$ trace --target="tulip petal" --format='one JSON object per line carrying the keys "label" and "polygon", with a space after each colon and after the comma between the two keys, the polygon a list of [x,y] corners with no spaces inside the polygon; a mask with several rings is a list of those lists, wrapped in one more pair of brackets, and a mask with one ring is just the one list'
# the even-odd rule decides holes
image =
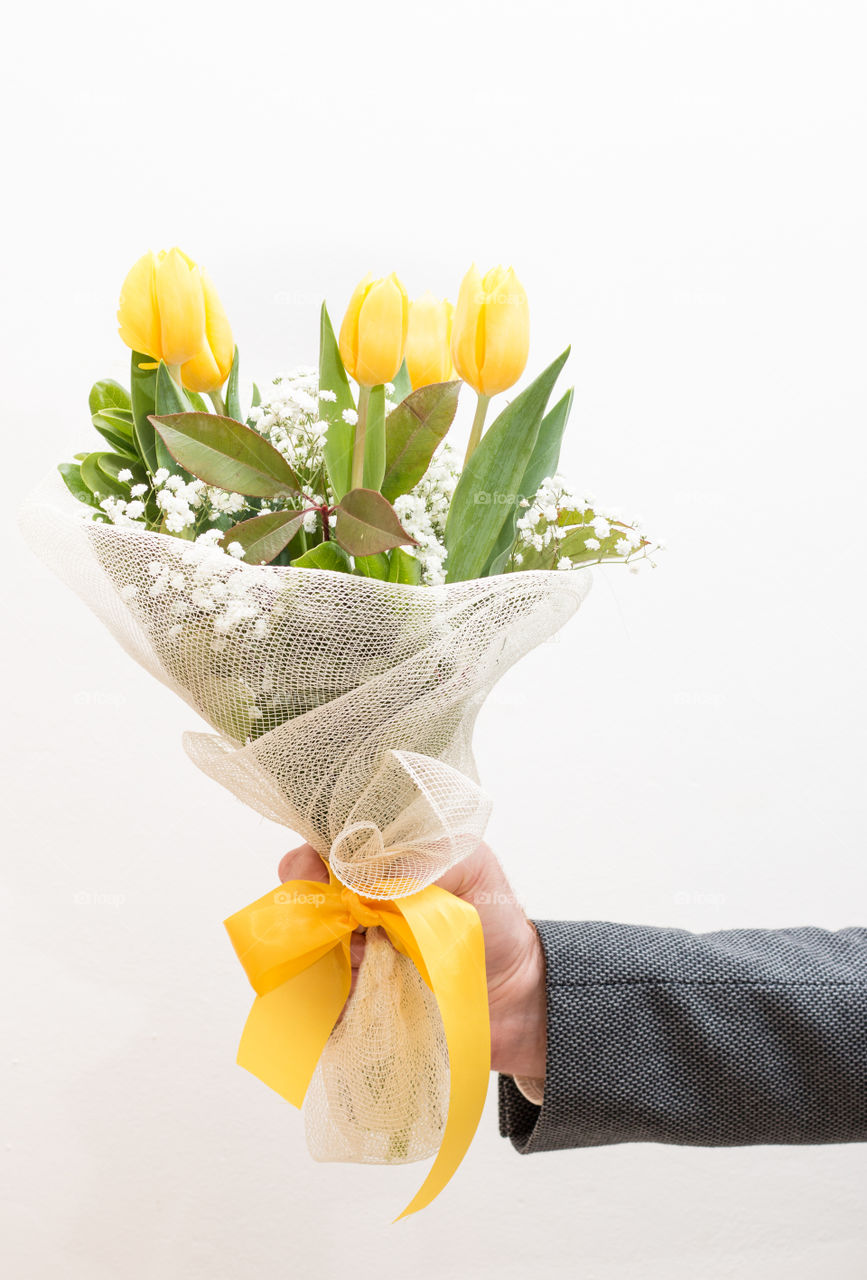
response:
{"label": "tulip petal", "polygon": [[480,391],[480,368],[477,358],[477,343],[480,319],[484,297],[483,285],[479,270],[474,263],[466,274],[461,284],[453,318],[451,348],[452,359],[458,375],[476,391]]}
{"label": "tulip petal", "polygon": [[182,365],[201,353],[206,344],[204,297],[200,272],[180,250],[174,248],[159,259],[156,268],[156,294],[160,317],[162,357],[168,365]]}
{"label": "tulip petal", "polygon": [[210,348],[206,345],[200,353],[191,360],[184,362],[181,366],[181,380],[184,387],[189,390],[199,393],[205,393],[216,390],[221,386],[225,379],[215,360]]}
{"label": "tulip petal", "polygon": [[207,273],[202,269],[200,273],[205,306],[206,344],[200,353],[184,364],[181,370],[183,385],[194,392],[206,393],[218,389],[225,381],[231,368],[234,357],[234,341],[227,317],[214,285]]}
{"label": "tulip petal", "polygon": [[358,345],[358,323],[362,305],[375,280],[369,272],[357,285],[351,296],[341,325],[338,342],[341,358],[348,374],[357,379]]}
{"label": "tulip petal", "polygon": [[438,382],[449,381],[452,370],[450,343],[453,308],[447,300],[438,301],[429,290],[410,305],[408,330],[405,357],[412,389]]}
{"label": "tulip petal", "polygon": [[486,296],[483,310],[484,324],[484,355],[480,370],[481,392],[486,395],[492,396],[512,386],[522,374],[526,365],[529,348],[529,308],[526,293],[512,268],[505,272],[500,269],[485,276]]}
{"label": "tulip petal", "polygon": [[201,271],[206,313],[206,332],[209,346],[222,376],[221,383],[228,377],[234,358],[235,342],[229,322],[214,284],[206,272]]}
{"label": "tulip petal", "polygon": [[125,344],[135,351],[152,356],[158,361],[161,357],[160,327],[155,288],[155,255],[149,251],[136,262],[127,274],[121,289],[117,315],[120,335]]}
{"label": "tulip petal", "polygon": [[371,284],[358,315],[356,377],[361,385],[374,386],[390,381],[396,374],[403,360],[408,322],[408,302],[406,292],[395,274]]}

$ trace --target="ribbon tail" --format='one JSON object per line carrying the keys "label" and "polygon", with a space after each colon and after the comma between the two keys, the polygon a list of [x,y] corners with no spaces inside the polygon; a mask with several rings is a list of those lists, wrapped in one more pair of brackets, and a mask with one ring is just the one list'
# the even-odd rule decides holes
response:
{"label": "ribbon tail", "polygon": [[490,1075],[490,1026],[482,925],[475,908],[434,885],[417,894],[393,901],[409,927],[407,953],[422,959],[441,1013],[449,1054],[450,1094],[447,1119],[441,1147],[420,1189],[394,1222],[427,1206],[445,1187],[461,1163],[471,1143],[483,1111]]}
{"label": "ribbon tail", "polygon": [[240,1040],[237,1062],[296,1107],[300,1108],[318,1061],[349,993],[351,976],[347,945],[339,943],[315,962],[273,990],[255,999]]}

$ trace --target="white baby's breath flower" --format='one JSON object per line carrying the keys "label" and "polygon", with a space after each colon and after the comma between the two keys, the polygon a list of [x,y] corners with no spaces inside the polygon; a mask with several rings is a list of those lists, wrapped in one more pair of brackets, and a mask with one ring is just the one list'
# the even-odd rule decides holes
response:
{"label": "white baby's breath flower", "polygon": [[356,410],[349,408],[342,411],[342,417],[343,421],[350,425],[354,426],[357,425],[358,419],[358,415]]}
{"label": "white baby's breath flower", "polygon": [[197,536],[194,544],[206,547],[213,547],[218,546],[223,536],[222,530],[216,529],[210,529]]}
{"label": "white baby's breath flower", "polygon": [[123,468],[118,471],[117,476],[118,482],[127,483],[133,479],[133,473],[131,469],[127,468]]}

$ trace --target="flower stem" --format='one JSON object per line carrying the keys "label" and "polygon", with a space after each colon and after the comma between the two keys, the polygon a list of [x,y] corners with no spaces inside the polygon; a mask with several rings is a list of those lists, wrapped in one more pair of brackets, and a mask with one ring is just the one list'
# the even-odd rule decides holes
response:
{"label": "flower stem", "polygon": [[351,475],[351,488],[358,488],[363,486],[366,425],[370,388],[366,386],[359,386],[358,416],[355,431]]}
{"label": "flower stem", "polygon": [[182,389],[182,385],[181,368],[180,364],[167,366],[170,375],[178,387]]}
{"label": "flower stem", "polygon": [[216,413],[221,416],[226,416],[226,409],[224,401],[220,393],[219,389],[207,393]]}
{"label": "flower stem", "polygon": [[488,406],[491,398],[479,393],[476,409],[463,466],[466,466],[475,450],[480,442]]}

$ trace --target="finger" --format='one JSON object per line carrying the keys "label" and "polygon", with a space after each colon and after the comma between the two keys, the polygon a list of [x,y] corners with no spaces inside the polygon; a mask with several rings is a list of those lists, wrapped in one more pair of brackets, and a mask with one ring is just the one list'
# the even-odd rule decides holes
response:
{"label": "finger", "polygon": [[328,878],[328,870],[321,857],[311,845],[305,843],[285,854],[278,865],[278,875],[281,882],[293,879],[303,879],[327,882]]}

